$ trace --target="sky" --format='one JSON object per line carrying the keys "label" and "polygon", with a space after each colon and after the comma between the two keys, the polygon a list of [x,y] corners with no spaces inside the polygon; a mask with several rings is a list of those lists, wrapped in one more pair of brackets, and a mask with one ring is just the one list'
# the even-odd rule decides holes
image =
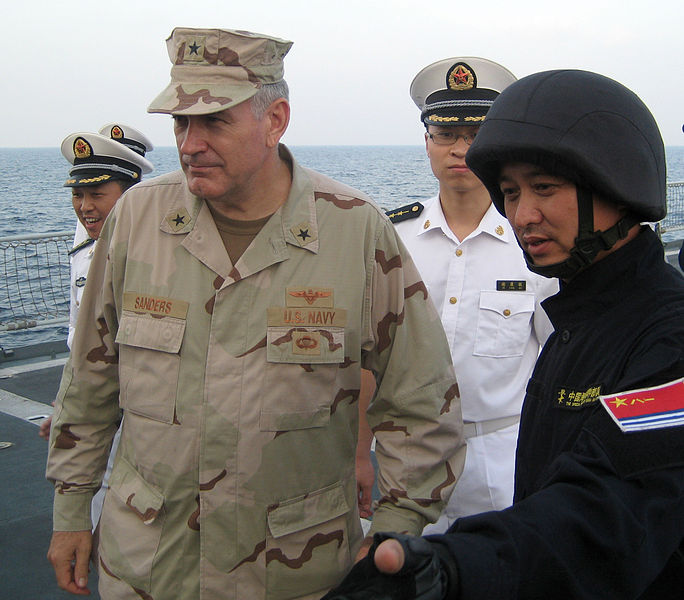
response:
{"label": "sky", "polygon": [[56,147],[71,132],[96,131],[104,124],[115,120],[142,130],[158,146],[174,146],[170,116],[145,113],[149,103],[168,84],[171,65],[164,42],[175,26],[245,29],[291,40],[295,43],[285,59],[285,75],[291,90],[292,119],[283,141],[290,145],[422,145],[423,126],[408,92],[411,81],[422,67],[451,56],[481,56],[503,64],[518,77],[549,69],[578,68],[598,72],[617,80],[636,92],[653,112],[667,146],[684,146],[684,77],[682,70],[684,18],[680,0],[576,0],[559,2],[532,0],[450,0],[288,0],[217,1],[143,0],[91,1],[27,0],[3,5],[3,50],[0,56],[0,147]]}

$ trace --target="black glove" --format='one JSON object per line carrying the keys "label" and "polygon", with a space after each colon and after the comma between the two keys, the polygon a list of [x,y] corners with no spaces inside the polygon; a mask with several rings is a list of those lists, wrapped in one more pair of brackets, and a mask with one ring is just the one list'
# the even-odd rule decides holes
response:
{"label": "black glove", "polygon": [[[439,557],[448,551],[440,544],[433,544],[420,537],[387,533],[375,533],[368,555],[354,566],[339,586],[327,593],[321,600],[445,600],[451,589],[455,589],[456,567],[449,567],[450,561],[442,562]],[[403,567],[394,575],[382,574],[376,567],[373,559],[377,546],[386,539],[395,539],[402,545],[405,558]]]}

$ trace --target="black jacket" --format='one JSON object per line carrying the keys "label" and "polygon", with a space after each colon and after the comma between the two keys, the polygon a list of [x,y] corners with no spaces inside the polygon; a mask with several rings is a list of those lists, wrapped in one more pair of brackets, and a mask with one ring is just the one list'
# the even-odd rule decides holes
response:
{"label": "black jacket", "polygon": [[651,230],[645,227],[634,240],[572,279],[543,304],[556,329],[544,348],[528,386],[522,413],[517,455],[515,503],[510,509],[460,519],[440,541],[448,546],[459,570],[460,599],[552,598],[593,598],[626,600],[632,598],[684,599],[684,426],[623,434],[599,401],[598,396],[662,384],[684,377],[684,278],[664,261],[662,246]]}

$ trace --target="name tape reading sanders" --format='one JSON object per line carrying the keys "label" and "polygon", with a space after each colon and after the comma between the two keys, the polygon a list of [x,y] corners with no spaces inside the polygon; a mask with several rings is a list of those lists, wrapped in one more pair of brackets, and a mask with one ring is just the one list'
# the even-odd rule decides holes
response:
{"label": "name tape reading sanders", "polygon": [[181,319],[186,319],[189,306],[187,302],[177,299],[140,294],[133,292],[124,292],[123,309],[139,313],[144,313],[154,315],[175,317]]}

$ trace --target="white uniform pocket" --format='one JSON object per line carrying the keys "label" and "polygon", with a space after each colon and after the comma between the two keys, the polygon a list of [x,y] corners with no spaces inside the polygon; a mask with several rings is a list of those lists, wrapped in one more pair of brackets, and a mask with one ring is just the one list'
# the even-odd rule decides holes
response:
{"label": "white uniform pocket", "polygon": [[474,351],[477,356],[499,357],[522,356],[531,332],[532,320],[535,308],[535,297],[532,293],[518,292],[490,291],[481,291]]}

